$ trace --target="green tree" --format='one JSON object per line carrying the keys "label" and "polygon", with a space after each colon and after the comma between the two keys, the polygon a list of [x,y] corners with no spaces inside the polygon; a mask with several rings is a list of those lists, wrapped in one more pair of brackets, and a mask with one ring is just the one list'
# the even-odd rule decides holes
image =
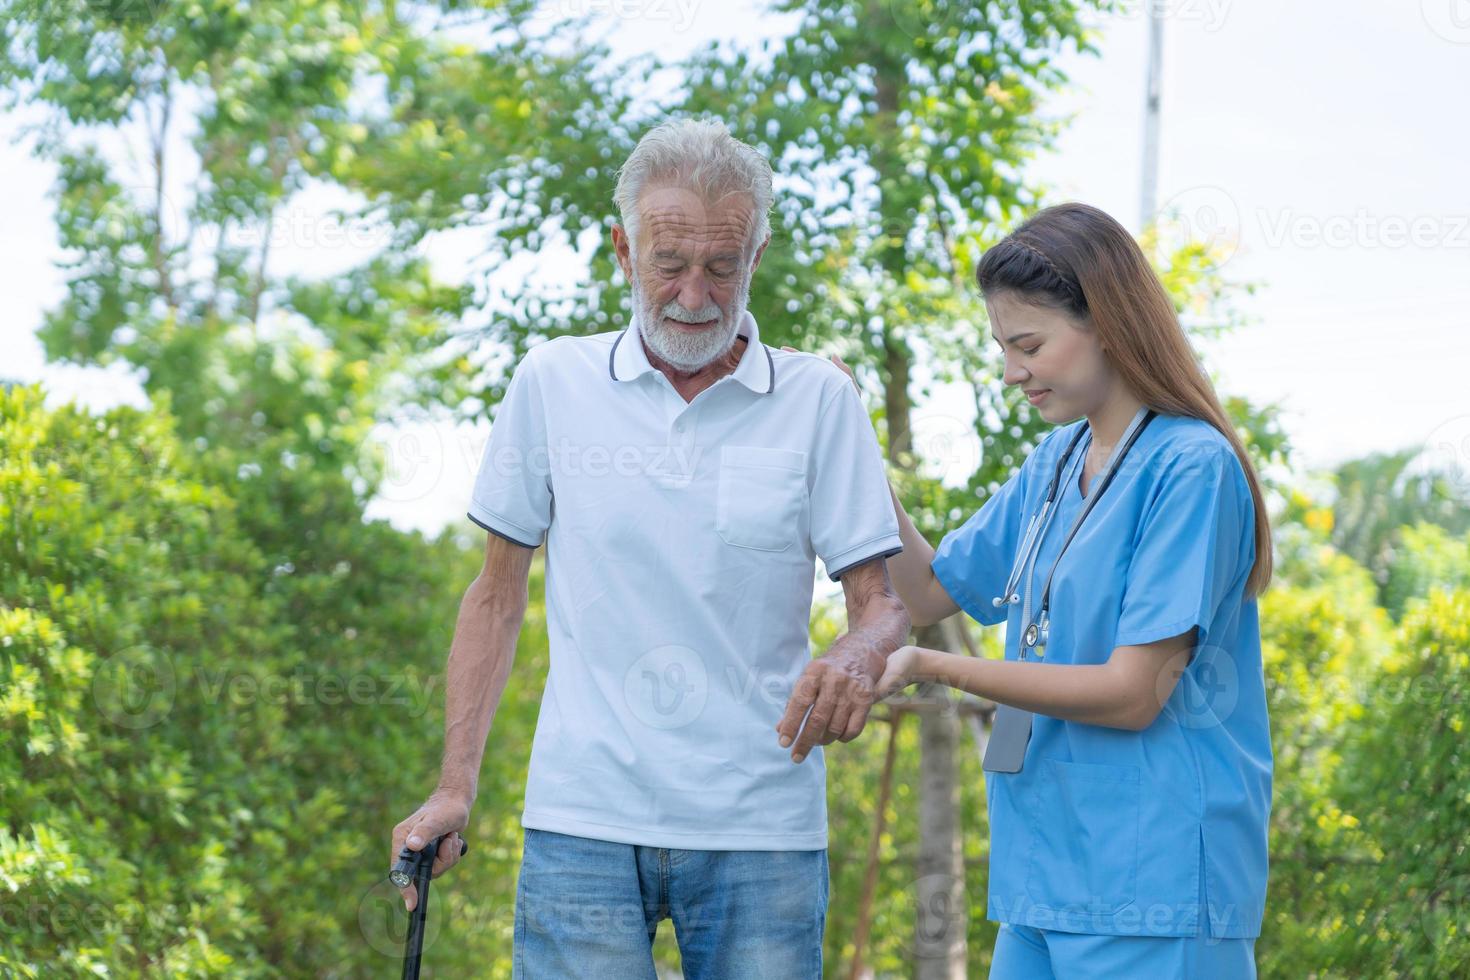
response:
{"label": "green tree", "polygon": [[[372,423],[411,412],[450,411],[477,418],[496,398],[509,373],[493,338],[517,354],[538,337],[540,299],[528,294],[502,308],[501,298],[433,280],[422,243],[434,232],[482,227],[490,263],[537,249],[562,222],[600,222],[615,160],[628,138],[613,122],[622,111],[605,73],[606,49],[571,47],[535,28],[531,0],[425,3],[270,0],[245,7],[223,0],[190,3],[0,0],[0,98],[45,112],[32,133],[38,155],[57,164],[57,230],[66,254],[66,294],[39,332],[49,358],[85,364],[126,363],[138,369],[147,392],[170,391],[185,435],[239,448],[248,462],[277,434],[288,434],[292,450],[358,473],[369,496],[383,473],[360,448]],[[321,237],[365,231],[375,252],[358,267],[324,280],[281,268],[272,251],[304,230]],[[299,228],[306,202],[330,189],[354,202],[330,221]],[[476,305],[490,307],[492,325],[479,332],[466,326]],[[136,172],[117,162],[119,146],[140,162]],[[586,330],[588,323],[569,318],[560,329]]]}

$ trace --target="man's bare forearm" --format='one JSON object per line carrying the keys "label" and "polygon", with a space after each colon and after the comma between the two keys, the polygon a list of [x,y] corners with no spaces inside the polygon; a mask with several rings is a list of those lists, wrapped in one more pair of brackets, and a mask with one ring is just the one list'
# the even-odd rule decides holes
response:
{"label": "man's bare forearm", "polygon": [[879,560],[850,571],[843,577],[848,625],[847,631],[834,643],[828,654],[839,651],[856,654],[865,667],[876,670],[873,680],[881,676],[887,656],[906,642],[910,626],[910,618],[904,605],[896,595],[884,560]]}
{"label": "man's bare forearm", "polygon": [[487,560],[487,567],[467,590],[462,600],[446,669],[445,741],[439,788],[473,800],[477,793],[478,776],[488,734],[510,674],[528,597],[526,582],[531,552],[517,547],[525,555],[506,554],[503,561]]}

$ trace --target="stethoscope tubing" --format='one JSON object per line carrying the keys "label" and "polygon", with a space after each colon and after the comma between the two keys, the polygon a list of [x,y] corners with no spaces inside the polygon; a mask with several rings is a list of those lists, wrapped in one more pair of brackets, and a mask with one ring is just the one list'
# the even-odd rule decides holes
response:
{"label": "stethoscope tubing", "polygon": [[[1022,658],[1029,649],[1045,648],[1049,632],[1049,604],[1052,581],[1062,558],[1087,517],[1111,484],[1131,448],[1144,429],[1158,414],[1151,409],[1144,408],[1136,415],[1125,432],[1119,448],[1109,459],[1095,489],[1074,521],[1048,571],[1042,591],[1037,617],[1028,622],[1021,641]],[[1028,569],[1039,555],[1041,545],[1056,513],[1055,501],[1064,474],[1067,470],[1076,447],[1090,430],[1090,425],[1084,425],[1073,437],[1057,464],[1040,511],[1031,521],[1006,584],[1005,594],[992,600],[997,607],[1021,600],[1016,590],[1020,579],[1030,573]],[[1028,588],[1026,618],[1030,619]]]}

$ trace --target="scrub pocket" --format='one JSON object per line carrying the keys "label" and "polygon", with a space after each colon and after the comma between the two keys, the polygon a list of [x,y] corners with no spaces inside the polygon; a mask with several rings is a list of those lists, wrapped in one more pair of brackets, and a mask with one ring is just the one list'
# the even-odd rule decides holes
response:
{"label": "scrub pocket", "polygon": [[806,454],[799,451],[764,447],[724,446],[721,451],[717,496],[716,528],[722,539],[732,546],[772,552],[785,551],[798,539],[801,515],[806,499]]}
{"label": "scrub pocket", "polygon": [[1054,909],[1070,908],[1103,913],[1113,912],[1134,901],[1137,872],[1140,818],[1140,776],[1138,767],[1089,764],[1042,759],[1044,769],[1037,783],[1032,818],[1035,837],[1028,870],[1027,889],[1033,902]]}

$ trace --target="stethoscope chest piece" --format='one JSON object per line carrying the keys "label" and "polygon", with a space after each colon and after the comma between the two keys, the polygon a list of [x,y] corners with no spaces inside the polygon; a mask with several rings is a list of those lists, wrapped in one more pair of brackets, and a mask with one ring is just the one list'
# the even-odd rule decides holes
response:
{"label": "stethoscope chest piece", "polygon": [[1046,646],[1049,630],[1037,623],[1034,622],[1027,626],[1024,635],[1024,645],[1038,656],[1042,657],[1042,649]]}

